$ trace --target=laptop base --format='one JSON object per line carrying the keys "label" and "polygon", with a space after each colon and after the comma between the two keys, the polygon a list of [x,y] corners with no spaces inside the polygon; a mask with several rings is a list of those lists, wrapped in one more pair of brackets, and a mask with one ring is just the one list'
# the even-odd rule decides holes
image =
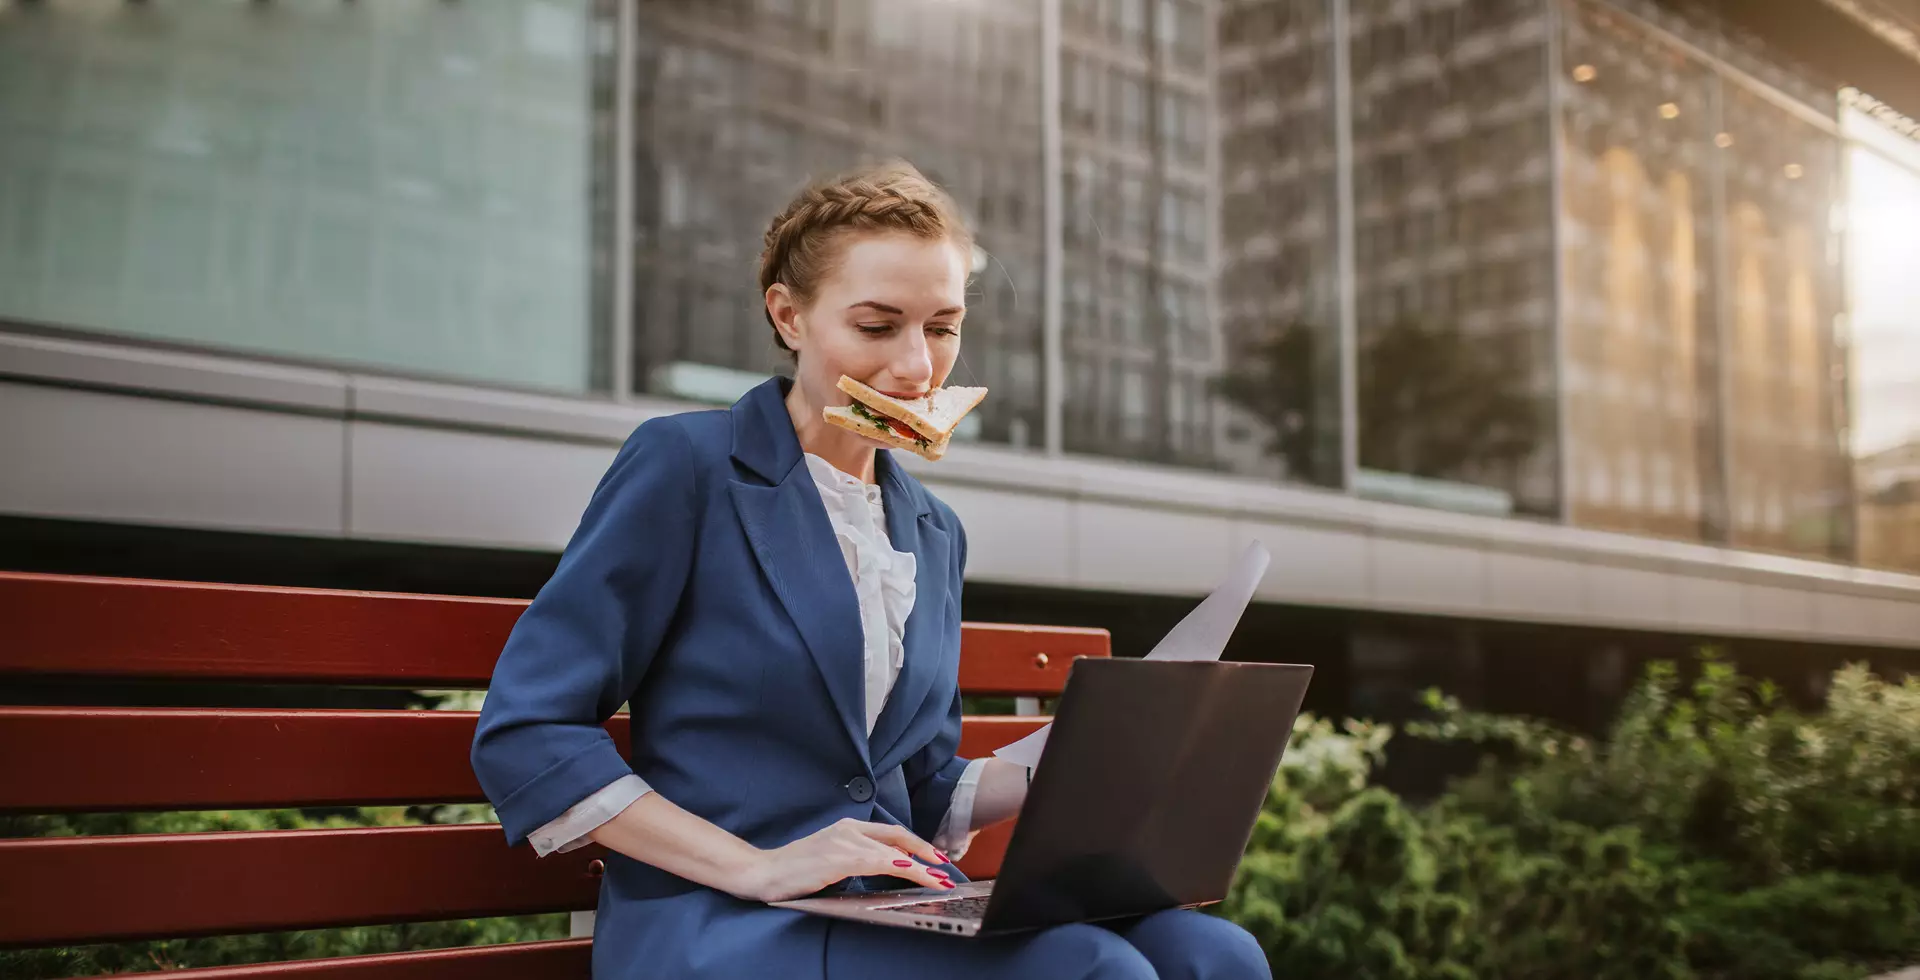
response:
{"label": "laptop base", "polygon": [[979,936],[987,898],[991,893],[993,881],[961,883],[952,889],[915,888],[801,899],[772,903],[776,907],[793,909],[817,915],[888,926],[912,928],[961,936]]}

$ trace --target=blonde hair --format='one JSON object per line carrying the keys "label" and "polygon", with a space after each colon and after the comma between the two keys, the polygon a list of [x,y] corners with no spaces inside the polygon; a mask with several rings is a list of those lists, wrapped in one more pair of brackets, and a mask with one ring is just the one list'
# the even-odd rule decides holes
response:
{"label": "blonde hair", "polygon": [[[811,184],[772,220],[766,232],[760,266],[760,286],[763,293],[776,283],[784,284],[801,304],[810,301],[818,284],[832,274],[841,255],[844,237],[850,232],[903,232],[931,240],[947,239],[970,253],[973,236],[954,201],[946,192],[905,161],[892,161]],[[775,341],[783,350],[788,348],[775,327]],[[773,323],[770,310],[766,314],[770,327]]]}

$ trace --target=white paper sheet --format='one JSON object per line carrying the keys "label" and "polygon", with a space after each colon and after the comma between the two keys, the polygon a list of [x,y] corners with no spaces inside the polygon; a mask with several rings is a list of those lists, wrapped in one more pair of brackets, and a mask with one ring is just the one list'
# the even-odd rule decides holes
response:
{"label": "white paper sheet", "polygon": [[[1148,655],[1146,659],[1185,660],[1218,660],[1271,561],[1271,554],[1259,542],[1249,544],[1224,581],[1162,639]],[[1028,736],[995,750],[994,757],[1032,769],[1037,768],[1051,727],[1050,723]]]}

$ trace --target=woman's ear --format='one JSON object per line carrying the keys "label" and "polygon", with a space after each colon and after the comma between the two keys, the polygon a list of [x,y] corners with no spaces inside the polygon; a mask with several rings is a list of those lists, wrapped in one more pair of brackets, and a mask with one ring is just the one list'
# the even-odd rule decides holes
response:
{"label": "woman's ear", "polygon": [[799,351],[803,342],[804,330],[800,316],[800,309],[795,297],[785,283],[774,283],[768,287],[764,298],[768,315],[781,339],[790,350]]}

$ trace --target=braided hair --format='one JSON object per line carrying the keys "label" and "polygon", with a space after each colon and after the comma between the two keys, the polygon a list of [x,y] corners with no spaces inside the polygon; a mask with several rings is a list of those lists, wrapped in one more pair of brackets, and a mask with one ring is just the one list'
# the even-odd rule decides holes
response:
{"label": "braided hair", "polygon": [[[843,235],[850,231],[903,232],[926,239],[949,239],[966,251],[972,246],[972,234],[949,195],[907,162],[893,161],[811,184],[772,220],[764,236],[759,282],[763,294],[776,283],[784,284],[800,303],[808,301],[819,282],[832,274]],[[790,349],[774,327],[775,342],[783,349]],[[770,327],[774,325],[770,310],[765,312]]]}

